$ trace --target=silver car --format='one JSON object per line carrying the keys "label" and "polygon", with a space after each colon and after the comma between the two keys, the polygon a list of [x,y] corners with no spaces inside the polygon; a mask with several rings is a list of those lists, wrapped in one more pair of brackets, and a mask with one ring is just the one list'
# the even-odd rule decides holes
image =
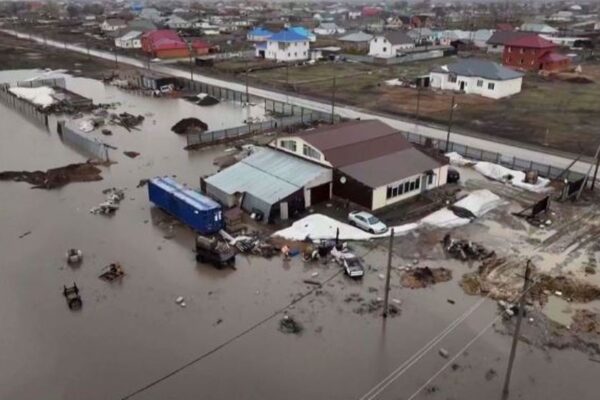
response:
{"label": "silver car", "polygon": [[369,213],[364,211],[353,211],[349,213],[348,218],[350,224],[371,233],[375,234],[379,234],[387,232],[388,227],[376,217]]}

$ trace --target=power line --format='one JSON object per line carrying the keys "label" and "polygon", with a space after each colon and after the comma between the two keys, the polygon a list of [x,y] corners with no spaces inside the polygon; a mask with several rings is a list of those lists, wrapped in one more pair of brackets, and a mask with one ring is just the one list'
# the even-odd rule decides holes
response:
{"label": "power line", "polygon": [[[192,366],[218,351],[257,328],[269,321],[291,306],[299,302],[316,291],[320,287],[315,287],[291,301],[288,305],[280,308],[274,312],[226,341],[206,352],[193,359],[168,373],[156,379],[121,398],[121,400],[125,400],[130,399],[144,392],[168,379],[173,376]],[[337,277],[342,271],[341,269],[329,278],[322,282],[321,286]]]}

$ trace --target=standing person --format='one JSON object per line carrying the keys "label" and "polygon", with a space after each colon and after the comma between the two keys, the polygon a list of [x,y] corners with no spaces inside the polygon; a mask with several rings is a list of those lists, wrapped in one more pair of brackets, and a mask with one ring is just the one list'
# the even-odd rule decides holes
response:
{"label": "standing person", "polygon": [[289,254],[290,250],[288,246],[286,245],[284,245],[281,249],[282,255],[283,253],[284,260],[286,260],[286,261],[290,259],[290,255]]}

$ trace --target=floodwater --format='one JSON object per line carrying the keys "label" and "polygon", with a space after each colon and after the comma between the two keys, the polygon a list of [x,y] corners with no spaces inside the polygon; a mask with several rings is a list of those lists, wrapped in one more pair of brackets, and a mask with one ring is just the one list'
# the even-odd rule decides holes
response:
{"label": "floodwater", "polygon": [[[469,266],[429,254],[402,251],[415,237],[413,233],[398,239],[398,250],[392,265],[400,267],[419,257],[423,265],[452,268],[455,279],[429,289],[411,290],[399,287],[400,270],[393,270],[390,298],[401,301],[401,315],[384,320],[375,313],[357,314],[358,304],[344,300],[354,292],[368,300],[384,296],[381,275],[388,255],[382,245],[372,248],[356,247],[371,268],[362,281],[350,281],[333,265],[306,265],[296,257],[289,262],[238,256],[237,269],[220,271],[194,261],[192,232],[179,226],[170,240],[159,223],[166,217],[148,204],[145,188],[135,188],[139,180],[156,175],[176,175],[178,180],[197,187],[199,177],[214,172],[213,157],[223,154],[224,146],[193,152],[184,151],[185,140],[169,130],[182,117],[196,116],[215,128],[223,124],[239,125],[248,110],[226,103],[210,110],[178,100],[143,98],[89,80],[73,79],[68,86],[101,101],[119,101],[121,111],[149,114],[140,131],[113,130],[113,136],[102,139],[119,148],[112,152],[117,163],[103,169],[104,181],[72,184],[56,191],[33,190],[26,184],[0,181],[0,399],[120,399],[132,394],[137,399],[360,399],[400,365],[405,367],[372,399],[409,399],[424,384],[426,388],[413,398],[454,399],[499,398],[511,338],[489,329],[455,361],[459,368],[447,368],[428,385],[427,381],[450,361],[437,354],[444,347],[452,357],[496,317],[496,304],[464,295],[456,283]],[[596,399],[600,364],[590,362],[585,354],[570,350],[544,352],[520,343],[512,381],[513,398],[558,398]],[[11,110],[0,106],[3,127],[0,137],[0,169],[43,169],[85,160],[77,151],[63,145],[55,134],[44,131]],[[110,187],[126,188],[126,198],[113,218],[89,214],[89,209],[104,200],[103,189]],[[80,312],[69,312],[61,292],[63,285],[75,282],[80,287],[84,305]],[[128,273],[121,282],[109,284],[97,279],[102,267],[118,260]],[[302,323],[304,330],[300,335],[288,335],[277,331],[282,309]],[[418,353],[432,339],[473,306],[479,306],[427,352]],[[83,249],[84,261],[79,268],[66,266],[63,253],[70,247]],[[309,278],[326,282],[319,293],[301,280]],[[142,155],[134,160],[121,155],[124,150],[138,151]],[[178,296],[186,297],[186,309],[174,303]],[[160,382],[164,376],[189,363],[182,371]],[[492,367],[499,375],[488,380],[485,374]]]}

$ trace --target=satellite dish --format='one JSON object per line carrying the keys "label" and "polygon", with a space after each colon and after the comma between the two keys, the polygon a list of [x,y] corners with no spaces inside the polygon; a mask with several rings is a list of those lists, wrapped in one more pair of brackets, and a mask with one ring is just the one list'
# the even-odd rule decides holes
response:
{"label": "satellite dish", "polygon": [[347,180],[345,176],[341,176],[343,177],[340,177],[340,183],[345,184]]}

